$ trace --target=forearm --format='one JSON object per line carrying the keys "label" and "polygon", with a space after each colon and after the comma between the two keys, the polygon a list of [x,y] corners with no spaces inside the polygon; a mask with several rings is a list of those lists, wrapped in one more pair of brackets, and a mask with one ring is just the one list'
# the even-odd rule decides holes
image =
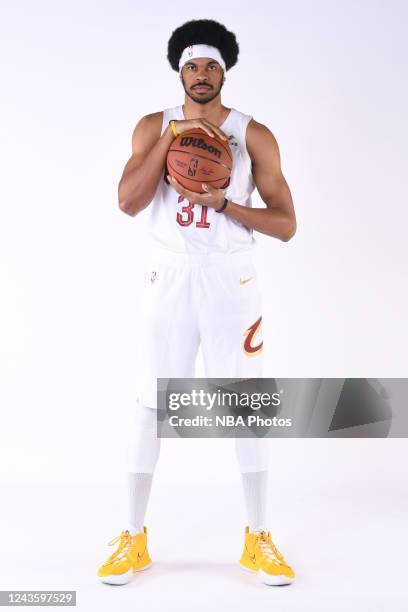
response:
{"label": "forearm", "polygon": [[279,208],[253,208],[244,206],[230,201],[223,213],[239,222],[246,227],[251,228],[262,233],[279,239],[283,241],[287,241],[293,236],[295,229],[293,220]]}
{"label": "forearm", "polygon": [[133,216],[148,206],[153,198],[163,171],[169,147],[174,137],[169,126],[167,127],[157,142],[147,155],[140,165],[126,173],[122,178],[119,184],[118,192],[120,209],[132,216]]}

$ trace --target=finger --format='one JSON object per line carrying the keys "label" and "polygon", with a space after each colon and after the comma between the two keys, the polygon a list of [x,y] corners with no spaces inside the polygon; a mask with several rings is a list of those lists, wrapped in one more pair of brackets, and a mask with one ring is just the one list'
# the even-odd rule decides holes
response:
{"label": "finger", "polygon": [[180,188],[182,188],[182,185],[178,182],[176,178],[171,176],[172,175],[167,175],[169,182],[176,186]]}
{"label": "finger", "polygon": [[197,199],[198,198],[199,198],[201,194],[189,190],[184,188],[175,178],[168,175],[168,179],[177,192],[184,196],[184,197],[190,201],[190,203],[195,203]]}
{"label": "finger", "polygon": [[215,133],[209,129],[205,127],[201,128],[204,129],[204,130],[209,136],[213,138],[215,137]]}
{"label": "finger", "polygon": [[223,131],[218,128],[219,127],[206,120],[201,120],[204,122],[210,126],[211,126],[212,131],[215,132],[217,136],[223,140],[228,140],[228,138]]}
{"label": "finger", "polygon": [[204,195],[197,192],[193,192],[188,190],[184,190],[186,195],[186,196],[191,203],[197,203],[202,197]]}
{"label": "finger", "polygon": [[167,177],[168,182],[174,186],[174,183],[172,178],[171,175],[168,174]]}
{"label": "finger", "polygon": [[219,137],[223,140],[228,140],[228,138],[226,134],[220,129],[217,126],[217,133]]}
{"label": "finger", "polygon": [[201,127],[209,136],[214,138],[215,136],[214,130],[215,126],[206,120],[200,120],[197,127]]}
{"label": "finger", "polygon": [[219,138],[223,140],[227,140],[228,139],[224,132],[217,127],[216,128],[216,133]]}
{"label": "finger", "polygon": [[167,177],[169,181],[169,182],[177,192],[183,194],[183,191],[185,191],[181,185],[175,179],[169,175]]}

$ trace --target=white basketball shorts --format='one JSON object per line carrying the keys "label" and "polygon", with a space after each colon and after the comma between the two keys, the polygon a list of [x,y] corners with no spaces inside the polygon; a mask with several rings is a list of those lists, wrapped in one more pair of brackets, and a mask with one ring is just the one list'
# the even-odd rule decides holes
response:
{"label": "white basketball shorts", "polygon": [[262,332],[261,297],[258,287],[251,251],[241,251],[234,253],[187,254],[161,250],[155,247],[146,270],[142,300],[140,327],[140,343],[138,349],[137,398],[141,405],[157,409],[157,378],[191,378],[195,376],[195,362],[200,342],[206,378],[257,378],[262,376],[263,345]]}

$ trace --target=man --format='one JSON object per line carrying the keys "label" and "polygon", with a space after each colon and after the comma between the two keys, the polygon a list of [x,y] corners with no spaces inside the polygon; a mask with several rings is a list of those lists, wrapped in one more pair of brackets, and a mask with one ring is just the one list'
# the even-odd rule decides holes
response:
{"label": "man", "polygon": [[[133,411],[127,454],[129,476],[130,516],[129,524],[111,544],[118,543],[118,548],[98,571],[99,578],[106,583],[123,584],[129,581],[135,572],[150,567],[151,561],[147,548],[147,531],[144,522],[153,476],[160,449],[156,428],[157,392],[157,377],[194,377],[195,358],[201,343],[206,377],[249,378],[261,377],[262,354],[261,301],[251,256],[254,229],[285,242],[294,235],[297,226],[290,191],[281,171],[278,144],[269,129],[249,116],[221,104],[221,91],[227,71],[236,64],[239,50],[234,34],[214,20],[193,20],[174,30],[168,44],[168,59],[172,68],[178,72],[185,91],[184,104],[145,116],[138,123],[133,133],[131,157],[125,167],[119,186],[119,207],[128,215],[135,216],[147,207],[152,238],[152,260],[148,269],[142,308],[138,407]],[[258,573],[265,585],[291,584],[295,574],[272,541],[270,533],[266,527],[267,439],[236,438],[236,452],[241,472],[248,519],[240,564],[243,568]],[[166,157],[173,138],[193,128],[201,128],[209,135],[228,140],[233,156],[233,168],[229,186],[225,191],[203,184],[204,193],[195,193],[185,189],[166,173]],[[266,207],[253,209],[250,201],[255,185]]]}

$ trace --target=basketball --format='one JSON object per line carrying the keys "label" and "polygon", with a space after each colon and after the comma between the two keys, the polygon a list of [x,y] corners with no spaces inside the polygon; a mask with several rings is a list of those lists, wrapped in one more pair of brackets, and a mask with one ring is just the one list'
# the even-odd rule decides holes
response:
{"label": "basketball", "polygon": [[167,155],[167,172],[180,183],[186,189],[199,193],[205,193],[202,187],[202,183],[206,183],[212,187],[222,189],[228,187],[232,169],[232,154],[228,141],[222,140],[218,137],[210,137],[202,128],[196,128],[178,135],[172,142]]}

